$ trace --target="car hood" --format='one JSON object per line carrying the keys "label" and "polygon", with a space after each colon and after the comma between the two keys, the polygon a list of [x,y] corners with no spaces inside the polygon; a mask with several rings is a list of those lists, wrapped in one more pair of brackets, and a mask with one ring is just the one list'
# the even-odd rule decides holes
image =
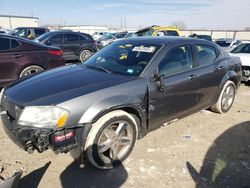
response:
{"label": "car hood", "polygon": [[55,105],[62,102],[99,90],[136,79],[137,78],[132,77],[119,75],[115,74],[106,73],[98,70],[88,68],[82,65],[71,65],[63,67],[44,72],[39,74],[18,80],[10,85],[6,87],[5,94],[8,100],[12,102],[21,106],[44,105]]}
{"label": "car hood", "polygon": [[230,53],[231,56],[235,56],[240,58],[243,66],[250,66],[250,54],[240,53]]}

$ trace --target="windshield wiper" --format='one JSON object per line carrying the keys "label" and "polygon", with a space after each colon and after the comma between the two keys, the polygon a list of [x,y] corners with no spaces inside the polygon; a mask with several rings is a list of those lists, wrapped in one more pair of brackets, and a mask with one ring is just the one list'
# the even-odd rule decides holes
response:
{"label": "windshield wiper", "polygon": [[107,73],[112,73],[112,72],[100,65],[95,65],[97,68]]}

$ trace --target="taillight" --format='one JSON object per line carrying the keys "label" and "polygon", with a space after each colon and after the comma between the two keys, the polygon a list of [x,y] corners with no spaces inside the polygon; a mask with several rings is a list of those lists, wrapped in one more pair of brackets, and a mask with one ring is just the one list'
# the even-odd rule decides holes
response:
{"label": "taillight", "polygon": [[63,54],[62,51],[63,50],[48,50],[48,53],[54,55],[61,56]]}

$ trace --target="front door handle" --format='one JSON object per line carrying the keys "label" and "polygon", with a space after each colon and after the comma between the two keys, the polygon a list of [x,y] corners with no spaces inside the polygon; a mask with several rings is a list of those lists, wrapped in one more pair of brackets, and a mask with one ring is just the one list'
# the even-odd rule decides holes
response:
{"label": "front door handle", "polygon": [[15,58],[19,58],[23,56],[20,54],[15,54],[11,57]]}
{"label": "front door handle", "polygon": [[221,66],[217,68],[219,70],[223,70],[224,68],[225,67]]}
{"label": "front door handle", "polygon": [[187,78],[190,80],[194,80],[193,79],[197,78],[197,75],[191,75]]}

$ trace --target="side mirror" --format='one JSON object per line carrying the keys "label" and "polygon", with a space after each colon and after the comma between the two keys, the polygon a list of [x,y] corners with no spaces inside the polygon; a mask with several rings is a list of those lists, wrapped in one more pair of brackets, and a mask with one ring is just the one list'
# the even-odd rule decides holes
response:
{"label": "side mirror", "polygon": [[155,73],[153,76],[152,80],[155,81],[156,81],[157,84],[159,89],[161,92],[165,92],[166,91],[166,87],[164,85],[164,74]]}

